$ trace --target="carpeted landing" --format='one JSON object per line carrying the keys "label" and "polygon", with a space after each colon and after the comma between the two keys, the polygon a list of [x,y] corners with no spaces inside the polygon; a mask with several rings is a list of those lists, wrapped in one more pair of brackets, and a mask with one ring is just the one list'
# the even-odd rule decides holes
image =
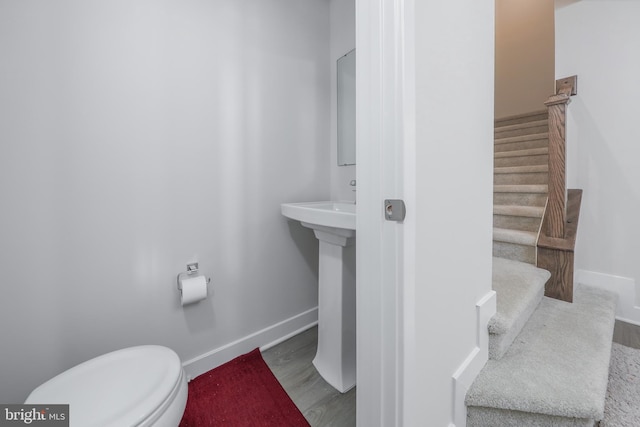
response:
{"label": "carpeted landing", "polygon": [[640,350],[614,343],[612,348],[609,375],[609,381],[604,412],[604,420],[599,427],[640,427]]}
{"label": "carpeted landing", "polygon": [[179,427],[206,427],[210,426],[251,427],[307,427],[309,424],[282,387],[263,359],[258,348],[193,379],[189,384],[187,407]]}
{"label": "carpeted landing", "polygon": [[574,292],[574,303],[569,303],[543,297],[544,284],[549,276],[548,272],[526,263],[494,257],[493,272],[493,287],[497,294],[496,315],[489,324],[490,359],[470,387],[466,397],[468,427],[593,427],[595,422],[603,421],[617,296],[609,292],[579,285]]}
{"label": "carpeted landing", "polygon": [[602,420],[603,416],[615,309],[614,295],[592,288],[578,287],[573,304],[545,297],[501,360],[489,360],[467,394],[469,425],[474,427],[523,426],[593,426],[595,420]]}

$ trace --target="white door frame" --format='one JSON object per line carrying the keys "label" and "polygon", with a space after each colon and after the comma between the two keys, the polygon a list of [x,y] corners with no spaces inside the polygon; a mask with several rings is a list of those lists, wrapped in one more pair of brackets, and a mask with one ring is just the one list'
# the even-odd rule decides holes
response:
{"label": "white door frame", "polygon": [[410,210],[404,222],[389,222],[384,219],[383,200],[389,198],[402,199],[407,197],[407,189],[413,188],[412,171],[403,168],[412,166],[405,160],[412,145],[406,143],[407,138],[411,138],[413,126],[406,126],[412,118],[413,102],[406,102],[413,96],[412,59],[407,54],[407,43],[413,43],[408,37],[412,36],[411,21],[403,18],[410,16],[413,0],[368,1],[357,0],[356,13],[357,81],[357,179],[358,183],[357,204],[358,213],[357,224],[358,235],[357,262],[357,375],[358,381],[357,404],[357,426],[402,426],[404,377],[403,371],[412,362],[403,343],[403,334],[405,330],[403,300],[410,295],[411,276],[412,264],[404,259],[405,245],[412,243],[410,232],[405,239],[405,230],[411,229],[413,222]]}

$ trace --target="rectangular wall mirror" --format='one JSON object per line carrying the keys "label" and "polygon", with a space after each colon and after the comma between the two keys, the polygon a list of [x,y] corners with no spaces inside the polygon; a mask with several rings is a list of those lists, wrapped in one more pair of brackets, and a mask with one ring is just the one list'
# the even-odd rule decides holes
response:
{"label": "rectangular wall mirror", "polygon": [[351,165],[355,165],[356,159],[356,134],[355,130],[356,110],[356,53],[355,48],[337,60],[337,141],[338,147],[337,154],[338,166]]}

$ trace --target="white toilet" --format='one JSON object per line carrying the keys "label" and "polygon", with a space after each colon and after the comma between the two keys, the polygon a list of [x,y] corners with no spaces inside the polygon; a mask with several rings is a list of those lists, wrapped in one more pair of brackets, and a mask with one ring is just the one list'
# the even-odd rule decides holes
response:
{"label": "white toilet", "polygon": [[147,345],[128,348],[109,353],[90,360],[74,367],[62,373],[38,387],[30,394],[25,403],[30,404],[69,404],[69,418],[71,427],[139,426],[177,427],[185,410],[188,391],[187,381],[179,358],[173,350],[161,346]]}

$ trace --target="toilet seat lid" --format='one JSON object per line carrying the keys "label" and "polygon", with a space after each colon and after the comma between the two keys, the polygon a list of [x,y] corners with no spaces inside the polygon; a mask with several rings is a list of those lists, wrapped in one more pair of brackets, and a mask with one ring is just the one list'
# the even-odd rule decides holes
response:
{"label": "toilet seat lid", "polygon": [[182,368],[179,357],[173,350],[161,346],[147,345],[127,348],[103,355],[76,366],[60,374],[37,388],[30,394],[25,403],[36,404],[69,404],[71,425],[86,426],[136,425],[143,421],[159,407],[169,397],[181,378]]}

